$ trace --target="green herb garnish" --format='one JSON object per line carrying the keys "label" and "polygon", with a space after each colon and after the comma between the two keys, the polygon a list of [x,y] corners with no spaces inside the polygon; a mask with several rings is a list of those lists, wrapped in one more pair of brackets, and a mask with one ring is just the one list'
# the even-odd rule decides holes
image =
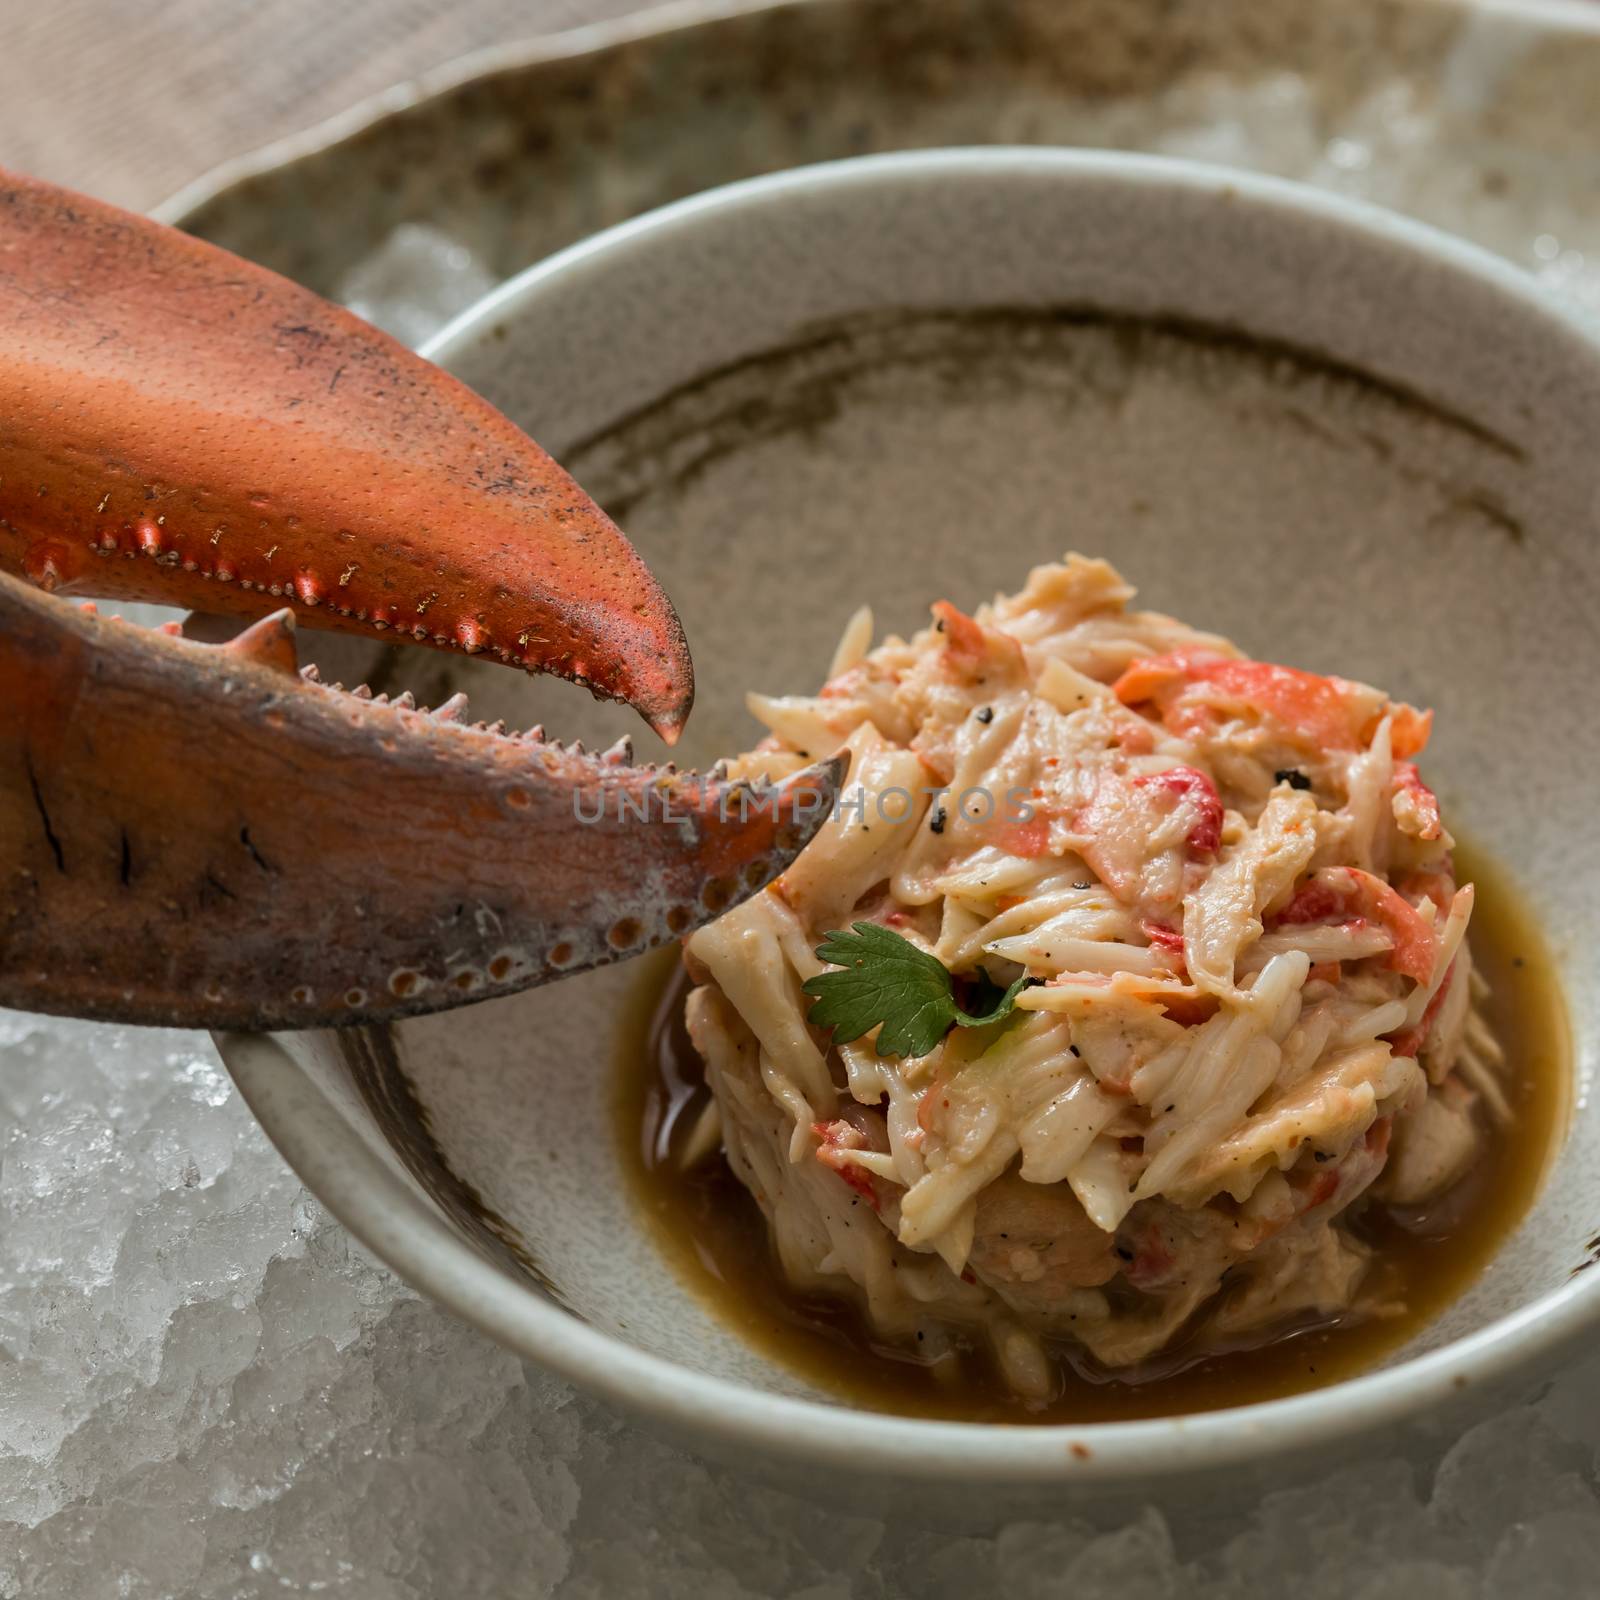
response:
{"label": "green herb garnish", "polygon": [[858,920],[852,932],[830,931],[815,951],[818,958],[841,969],[813,976],[801,986],[814,1000],[807,1019],[816,1026],[832,1028],[836,1043],[849,1043],[882,1024],[874,1049],[879,1056],[918,1057],[930,1053],[952,1026],[979,1027],[1001,1021],[1012,1012],[1017,994],[1035,980],[1023,976],[1012,984],[985,1015],[969,1015],[955,1001],[952,974],[939,960],[882,925]]}

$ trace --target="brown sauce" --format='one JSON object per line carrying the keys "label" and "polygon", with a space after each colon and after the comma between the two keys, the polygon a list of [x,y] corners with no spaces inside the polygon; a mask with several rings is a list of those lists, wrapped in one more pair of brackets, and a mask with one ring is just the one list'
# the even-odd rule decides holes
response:
{"label": "brown sauce", "polygon": [[1471,935],[1475,964],[1492,985],[1486,1015],[1508,1054],[1504,1087],[1516,1113],[1512,1128],[1493,1136],[1484,1158],[1462,1182],[1419,1215],[1368,1203],[1353,1230],[1377,1248],[1379,1283],[1404,1295],[1406,1314],[1388,1319],[1327,1323],[1281,1333],[1270,1342],[1226,1353],[1168,1351],[1159,1368],[1135,1381],[1098,1371],[1059,1345],[1060,1391],[1049,1403],[1029,1408],[1009,1393],[977,1345],[935,1364],[876,1337],[851,1301],[805,1296],[788,1286],[778,1268],[759,1209],[719,1156],[685,1173],[674,1160],[709,1093],[681,1018],[687,986],[675,951],[640,963],[641,979],[621,1031],[617,1114],[630,1181],[663,1251],[690,1289],[711,1306],[720,1320],[770,1357],[852,1405],[904,1415],[974,1421],[1076,1423],[1174,1415],[1259,1402],[1340,1381],[1371,1367],[1442,1312],[1478,1276],[1529,1209],[1565,1129],[1571,1082],[1568,1024],[1553,965],[1532,919],[1503,878],[1473,853],[1457,850],[1458,874],[1479,888]]}

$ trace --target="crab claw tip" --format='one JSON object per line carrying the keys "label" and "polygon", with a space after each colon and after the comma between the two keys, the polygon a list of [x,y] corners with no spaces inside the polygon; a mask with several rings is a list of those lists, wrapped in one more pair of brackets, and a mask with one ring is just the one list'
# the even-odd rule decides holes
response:
{"label": "crab claw tip", "polygon": [[686,713],[663,716],[646,716],[646,721],[653,731],[670,747],[676,745],[682,733],[686,719]]}

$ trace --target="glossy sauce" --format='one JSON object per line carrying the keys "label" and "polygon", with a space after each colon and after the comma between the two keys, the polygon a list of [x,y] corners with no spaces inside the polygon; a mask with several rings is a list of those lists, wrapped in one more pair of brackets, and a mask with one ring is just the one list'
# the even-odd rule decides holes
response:
{"label": "glossy sauce", "polygon": [[1051,1402],[1029,1407],[1006,1390],[977,1342],[936,1364],[876,1337],[852,1301],[801,1295],[783,1280],[759,1209],[719,1155],[684,1173],[674,1159],[708,1097],[699,1061],[681,1020],[688,986],[675,951],[640,962],[641,980],[622,1030],[617,1108],[629,1179],[662,1249],[692,1291],[711,1304],[719,1319],[772,1358],[855,1406],[909,1415],[967,1420],[1058,1423],[1120,1420],[1187,1413],[1268,1400],[1345,1379],[1373,1365],[1439,1314],[1471,1284],[1529,1209],[1566,1126],[1572,1072],[1566,1016],[1551,962],[1532,920],[1500,875],[1469,852],[1457,850],[1458,872],[1479,889],[1471,936],[1475,964],[1492,986],[1485,1014],[1508,1056],[1503,1083],[1516,1115],[1511,1129],[1493,1132],[1485,1156],[1458,1185],[1420,1213],[1366,1204],[1352,1230],[1378,1250],[1367,1284],[1403,1296],[1406,1314],[1385,1320],[1334,1322],[1283,1331],[1270,1342],[1221,1354],[1171,1349],[1135,1380],[1098,1371],[1072,1348],[1057,1344],[1060,1390]]}

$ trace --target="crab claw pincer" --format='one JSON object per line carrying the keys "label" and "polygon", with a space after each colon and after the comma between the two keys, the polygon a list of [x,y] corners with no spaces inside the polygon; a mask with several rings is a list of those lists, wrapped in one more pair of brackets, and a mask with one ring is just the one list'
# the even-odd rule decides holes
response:
{"label": "crab claw pincer", "polygon": [[768,790],[630,764],[626,748],[597,756],[466,722],[459,697],[436,712],[324,685],[295,667],[294,616],[284,609],[225,645],[206,645],[94,615],[0,575],[0,1005],[143,1023],[254,1029],[368,1022],[488,998],[627,956],[685,933],[781,873],[832,809],[844,762],[823,762]]}
{"label": "crab claw pincer", "polygon": [[0,568],[59,593],[162,602],[191,610],[257,615],[288,605],[304,623],[462,651],[577,680],[600,696],[629,702],[670,742],[693,703],[692,668],[676,613],[624,536],[557,464],[482,398],[360,319],[281,277],[171,228],[38,181],[0,171]]}

